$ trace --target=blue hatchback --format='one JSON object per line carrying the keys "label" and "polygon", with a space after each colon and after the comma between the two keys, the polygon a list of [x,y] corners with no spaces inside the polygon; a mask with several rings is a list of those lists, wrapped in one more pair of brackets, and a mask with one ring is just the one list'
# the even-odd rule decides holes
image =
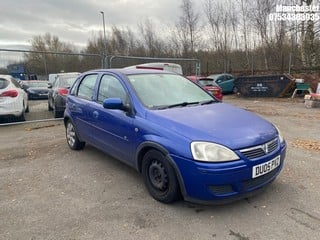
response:
{"label": "blue hatchback", "polygon": [[145,184],[151,196],[157,200],[166,203],[172,202],[182,197],[188,201],[204,203],[218,203],[247,197],[272,182],[278,175],[282,169],[286,151],[286,144],[278,129],[269,122],[252,113],[225,103],[218,101],[196,84],[177,74],[157,70],[135,69],[109,69],[107,70],[95,70],[84,73],[79,77],[69,92],[64,118],[67,142],[70,148],[76,150],[82,149],[87,143],[128,164],[141,173]]}

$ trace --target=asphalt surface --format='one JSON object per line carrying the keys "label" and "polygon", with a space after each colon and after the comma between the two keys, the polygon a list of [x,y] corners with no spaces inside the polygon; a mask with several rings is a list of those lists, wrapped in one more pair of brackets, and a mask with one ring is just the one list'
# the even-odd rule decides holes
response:
{"label": "asphalt surface", "polygon": [[[0,126],[0,239],[120,239],[140,239],[144,240],[163,239],[214,239],[239,240],[280,239],[305,239],[316,240],[320,239],[320,208],[319,204],[320,194],[320,141],[319,126],[320,108],[307,109],[301,100],[275,99],[243,99],[232,96],[226,96],[224,101],[257,113],[279,126],[288,143],[287,156],[284,168],[281,174],[265,191],[256,196],[226,205],[218,206],[206,206],[193,204],[181,201],[168,205],[160,203],[151,198],[145,188],[140,173],[90,146],[81,151],[73,151],[68,148],[62,121],[57,121],[9,126]],[[28,118],[33,120],[33,110],[37,109],[36,105],[42,105],[46,108],[38,111],[45,116],[50,116],[45,105],[38,101],[31,108]]]}

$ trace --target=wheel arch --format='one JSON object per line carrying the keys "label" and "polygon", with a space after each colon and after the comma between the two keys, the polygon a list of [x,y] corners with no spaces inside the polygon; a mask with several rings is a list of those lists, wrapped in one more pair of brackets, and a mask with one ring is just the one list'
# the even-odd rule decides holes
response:
{"label": "wheel arch", "polygon": [[164,155],[166,159],[173,168],[177,177],[180,189],[180,191],[183,197],[187,196],[186,195],[186,191],[183,179],[179,169],[177,165],[173,159],[171,157],[167,149],[163,146],[157,143],[151,141],[147,141],[139,145],[136,152],[136,166],[135,166],[139,173],[143,172],[142,171],[142,164],[143,158],[146,153],[151,150],[156,150],[160,152]]}
{"label": "wheel arch", "polygon": [[73,120],[70,116],[66,115],[63,119],[65,128],[67,127],[67,124],[69,120],[73,125],[77,133],[77,135],[79,139],[79,140],[84,142],[84,141],[81,137],[81,136],[78,131],[77,127]]}

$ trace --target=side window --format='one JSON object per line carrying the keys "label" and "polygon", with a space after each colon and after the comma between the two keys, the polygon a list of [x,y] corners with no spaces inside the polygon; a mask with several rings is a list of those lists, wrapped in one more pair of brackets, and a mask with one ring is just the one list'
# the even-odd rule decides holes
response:
{"label": "side window", "polygon": [[92,100],[94,92],[94,88],[96,81],[97,75],[95,74],[91,75],[88,75],[84,77],[80,83],[80,84],[78,88],[78,96],[89,100]]}
{"label": "side window", "polygon": [[98,102],[102,103],[106,98],[120,98],[125,104],[126,100],[126,92],[122,85],[118,79],[112,76],[108,75],[104,75],[101,80],[99,88],[98,97]]}

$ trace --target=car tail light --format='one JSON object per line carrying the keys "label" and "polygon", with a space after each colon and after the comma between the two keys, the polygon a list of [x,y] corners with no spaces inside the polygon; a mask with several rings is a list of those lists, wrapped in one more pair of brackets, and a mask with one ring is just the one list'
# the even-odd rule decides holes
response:
{"label": "car tail light", "polygon": [[59,88],[58,90],[58,94],[64,96],[68,94],[69,90],[65,88]]}
{"label": "car tail light", "polygon": [[18,91],[16,90],[9,90],[7,91],[6,91],[0,94],[0,97],[12,97],[13,98],[18,96]]}

